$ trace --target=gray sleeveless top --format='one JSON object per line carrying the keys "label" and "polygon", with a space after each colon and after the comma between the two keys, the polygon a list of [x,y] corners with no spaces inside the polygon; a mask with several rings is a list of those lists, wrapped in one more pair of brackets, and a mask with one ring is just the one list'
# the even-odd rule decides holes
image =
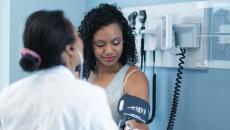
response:
{"label": "gray sleeveless top", "polygon": [[124,94],[123,90],[124,86],[123,87],[126,73],[130,66],[128,65],[124,65],[116,74],[112,80],[105,88],[107,94],[108,100],[112,114],[113,118],[116,122],[118,124],[120,117],[120,116],[117,111],[118,102],[119,100]]}

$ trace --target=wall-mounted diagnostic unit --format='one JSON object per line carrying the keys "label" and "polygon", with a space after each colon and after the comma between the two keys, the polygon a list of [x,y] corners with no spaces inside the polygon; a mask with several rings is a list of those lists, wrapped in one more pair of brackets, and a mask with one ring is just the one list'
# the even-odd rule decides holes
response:
{"label": "wall-mounted diagnostic unit", "polygon": [[[136,45],[140,61],[137,65],[144,71],[143,67],[153,67],[154,71],[154,67],[173,68],[177,68],[177,74],[172,103],[171,106],[168,123],[167,130],[172,130],[174,126],[179,98],[183,71],[184,68],[193,69],[205,70],[209,68],[230,69],[230,1],[204,1],[170,4],[146,6],[140,7],[133,7],[125,8],[122,10],[127,18],[135,12],[137,17],[146,16],[144,21],[135,21],[135,27]],[[156,74],[153,70],[153,96],[155,94],[156,84]],[[132,25],[132,21],[130,20]]]}

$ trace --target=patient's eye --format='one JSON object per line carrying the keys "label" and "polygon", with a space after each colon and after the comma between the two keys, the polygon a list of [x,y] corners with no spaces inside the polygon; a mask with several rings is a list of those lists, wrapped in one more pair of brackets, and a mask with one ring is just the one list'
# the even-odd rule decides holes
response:
{"label": "patient's eye", "polygon": [[105,44],[105,42],[101,41],[95,41],[94,44],[99,47],[103,47]]}
{"label": "patient's eye", "polygon": [[112,44],[114,45],[118,45],[123,41],[121,39],[117,38],[113,40],[112,39]]}

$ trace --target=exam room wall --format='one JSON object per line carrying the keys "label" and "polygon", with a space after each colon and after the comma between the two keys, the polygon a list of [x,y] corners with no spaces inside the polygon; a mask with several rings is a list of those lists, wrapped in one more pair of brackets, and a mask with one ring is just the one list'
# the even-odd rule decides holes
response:
{"label": "exam room wall", "polygon": [[10,3],[10,71],[10,75],[9,82],[11,83],[28,75],[27,73],[23,72],[19,65],[19,61],[20,57],[19,53],[21,48],[23,47],[23,43],[22,38],[25,21],[29,14],[30,14],[34,11],[42,9],[46,9],[48,10],[55,9],[59,9],[63,10],[66,15],[73,23],[76,27],[79,25],[81,20],[83,16],[83,12],[85,9],[85,0],[54,0],[11,0]]}
{"label": "exam room wall", "polygon": [[[230,74],[230,70],[218,69],[199,70],[185,69],[182,82],[182,89],[176,122],[174,129],[177,130],[229,130],[230,128],[229,122],[230,118],[230,101],[229,103],[230,95],[230,82],[229,78]],[[172,93],[176,76],[176,69],[162,68],[156,68],[157,80],[157,104],[156,117],[153,123],[150,124],[150,130],[165,130],[167,125],[169,111],[172,97]],[[109,3],[117,3],[117,5],[121,7],[140,6],[158,4],[166,4],[182,2],[191,2],[197,0],[132,0],[86,0],[86,11],[96,6],[100,3],[106,2]],[[146,72],[150,85],[152,82],[151,80],[152,76],[152,68],[148,68]],[[151,86],[150,89],[151,92]]]}
{"label": "exam room wall", "polygon": [[10,27],[9,20],[10,20],[9,15],[10,11],[9,13],[10,8],[9,7],[10,3],[9,0],[0,0],[0,90],[4,87],[2,86],[7,86],[9,83],[9,31]]}

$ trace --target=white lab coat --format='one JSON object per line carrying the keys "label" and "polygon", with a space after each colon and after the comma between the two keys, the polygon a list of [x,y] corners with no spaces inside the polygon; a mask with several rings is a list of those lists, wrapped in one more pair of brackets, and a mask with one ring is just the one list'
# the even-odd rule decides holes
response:
{"label": "white lab coat", "polygon": [[117,130],[117,127],[115,123],[112,118],[109,107],[107,102],[106,95],[103,89],[80,80],[76,79],[69,69],[63,66],[59,66],[49,69],[40,71],[35,73],[28,77],[18,81],[8,87],[1,93],[0,98],[0,130]]}

